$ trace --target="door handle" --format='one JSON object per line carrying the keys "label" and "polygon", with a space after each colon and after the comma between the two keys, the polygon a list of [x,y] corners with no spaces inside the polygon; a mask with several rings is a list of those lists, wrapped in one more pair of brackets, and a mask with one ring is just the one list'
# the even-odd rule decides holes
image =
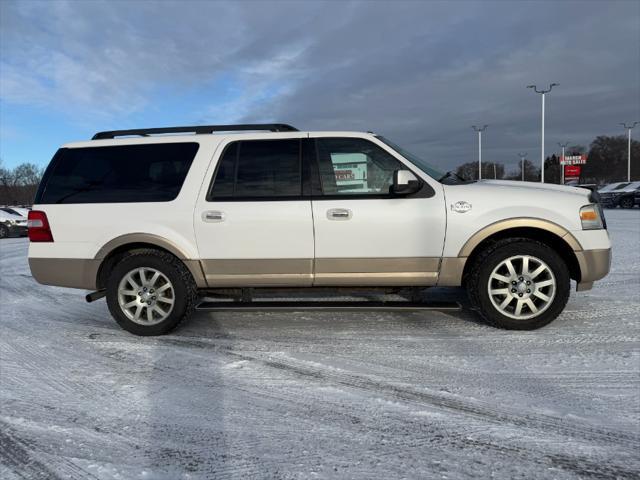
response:
{"label": "door handle", "polygon": [[327,218],[330,220],[348,220],[352,218],[352,211],[348,209],[340,208],[336,208],[327,210]]}
{"label": "door handle", "polygon": [[224,212],[218,211],[205,211],[202,215],[202,219],[206,222],[215,223],[224,221],[225,217],[225,216]]}

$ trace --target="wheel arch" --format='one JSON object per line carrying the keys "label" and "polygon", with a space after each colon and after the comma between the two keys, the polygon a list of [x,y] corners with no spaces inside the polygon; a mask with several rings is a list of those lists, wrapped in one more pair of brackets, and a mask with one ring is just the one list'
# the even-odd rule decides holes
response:
{"label": "wheel arch", "polygon": [[199,261],[190,259],[188,257],[181,248],[171,241],[158,235],[143,233],[134,233],[118,237],[108,242],[99,250],[95,256],[95,260],[100,262],[96,276],[96,285],[97,289],[101,289],[105,288],[107,279],[110,272],[120,258],[127,253],[135,250],[144,249],[153,249],[163,251],[172,255],[184,263],[191,273],[198,287],[202,288],[206,287],[206,281]]}
{"label": "wheel arch", "polygon": [[545,220],[524,218],[519,218],[495,223],[484,228],[477,232],[464,244],[458,257],[466,259],[462,275],[463,283],[466,276],[480,253],[493,243],[508,238],[525,238],[538,241],[545,244],[556,251],[566,263],[569,270],[570,278],[579,283],[581,279],[581,269],[576,252],[582,252],[582,247],[575,237],[567,230],[559,225]]}

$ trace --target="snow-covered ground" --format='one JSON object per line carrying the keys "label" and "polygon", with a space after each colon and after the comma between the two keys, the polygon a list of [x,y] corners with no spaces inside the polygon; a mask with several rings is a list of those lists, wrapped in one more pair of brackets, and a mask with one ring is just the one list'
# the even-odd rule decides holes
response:
{"label": "snow-covered ground", "polygon": [[[84,292],[37,285],[28,273],[26,239],[0,240],[0,478],[167,478],[381,478],[637,478],[640,474],[640,353],[638,348],[640,300],[640,211],[606,211],[615,250],[612,273],[588,292],[573,294],[566,311],[550,326],[535,332],[500,331],[479,323],[471,312],[369,313],[200,313],[173,334],[159,338],[139,338],[122,331],[110,317],[104,302],[84,303]],[[459,289],[433,289],[426,294],[433,299],[465,299]]]}

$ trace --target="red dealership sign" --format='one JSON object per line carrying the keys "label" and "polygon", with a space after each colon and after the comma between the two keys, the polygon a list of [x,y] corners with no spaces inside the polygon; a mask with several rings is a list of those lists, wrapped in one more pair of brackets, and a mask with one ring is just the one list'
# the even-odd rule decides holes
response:
{"label": "red dealership sign", "polygon": [[581,167],[578,165],[565,165],[565,177],[569,176],[572,177],[579,177],[581,172]]}
{"label": "red dealership sign", "polygon": [[564,168],[564,172],[565,182],[568,181],[579,180],[581,171],[581,166],[579,165],[565,165]]}

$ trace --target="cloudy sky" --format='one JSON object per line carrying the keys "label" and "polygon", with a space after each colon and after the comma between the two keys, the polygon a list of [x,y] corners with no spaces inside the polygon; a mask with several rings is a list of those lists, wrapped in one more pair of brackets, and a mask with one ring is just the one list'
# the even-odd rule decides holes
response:
{"label": "cloudy sky", "polygon": [[448,170],[477,157],[477,142],[471,124],[489,124],[483,143],[483,158],[515,166],[522,150],[535,160],[540,156],[540,97],[524,87],[560,83],[547,98],[547,152],[553,151],[561,140],[586,145],[598,134],[624,134],[618,122],[640,120],[640,0],[609,1],[387,2],[275,2],[31,1],[2,0],[0,6],[0,155],[6,167],[27,161],[45,165],[62,142],[89,138],[95,131],[126,128],[257,121],[287,122],[303,130],[374,130]]}

